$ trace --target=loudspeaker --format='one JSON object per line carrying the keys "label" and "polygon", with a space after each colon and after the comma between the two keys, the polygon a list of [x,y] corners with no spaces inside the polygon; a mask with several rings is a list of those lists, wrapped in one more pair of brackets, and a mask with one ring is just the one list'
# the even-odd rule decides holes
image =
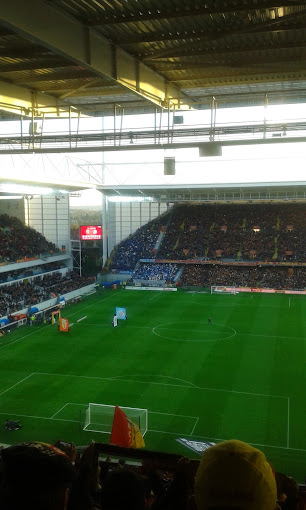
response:
{"label": "loudspeaker", "polygon": [[184,122],[184,117],[182,115],[178,115],[173,117],[173,123],[174,125],[183,124]]}
{"label": "loudspeaker", "polygon": [[164,175],[175,175],[175,158],[173,157],[165,157],[164,160]]}
{"label": "loudspeaker", "polygon": [[33,123],[32,120],[29,124],[29,133],[30,135],[34,135],[41,134],[41,125],[37,124],[39,123],[35,121]]}
{"label": "loudspeaker", "polygon": [[212,142],[214,143],[207,143],[200,145],[199,146],[199,157],[213,157],[222,156],[222,145]]}

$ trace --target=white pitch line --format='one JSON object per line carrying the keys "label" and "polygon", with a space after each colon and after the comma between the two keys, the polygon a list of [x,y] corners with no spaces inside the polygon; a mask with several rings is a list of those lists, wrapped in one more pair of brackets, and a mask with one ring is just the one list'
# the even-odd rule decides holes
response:
{"label": "white pitch line", "polygon": [[194,389],[212,391],[231,393],[248,395],[264,397],[280,398],[287,399],[289,396],[284,396],[267,394],[255,393],[232,390],[229,390],[217,388],[204,387],[196,386],[190,386],[173,384],[157,382],[151,382],[138,380],[128,379],[116,379],[116,377],[109,377],[87,376],[82,375],[46,373],[36,372],[35,375],[57,376],[60,377],[70,377],[100,380],[128,382],[135,382],[139,384],[151,384],[163,386],[177,387],[181,387],[189,389]]}
{"label": "white pitch line", "polygon": [[148,301],[150,301],[156,298],[157,297],[158,297],[163,294],[162,293],[161,291],[157,291],[156,290],[157,294],[150,298],[149,299]]}
{"label": "white pitch line", "polygon": [[86,316],[85,316],[81,317],[81,318],[77,320],[77,324],[78,323],[82,321],[88,317]]}
{"label": "white pitch line", "polygon": [[52,417],[51,415],[51,419],[53,419],[61,410],[65,408],[68,404],[66,403],[63,407],[58,410]]}
{"label": "white pitch line", "polygon": [[[306,449],[292,448],[287,448],[287,446],[281,446],[255,443],[251,441],[245,441],[249,444],[255,446],[271,448],[290,450],[297,451],[306,452]],[[185,433],[180,434],[176,432],[171,432],[159,430],[149,429],[148,430],[147,432],[152,432],[164,434],[176,435],[180,435],[184,437],[192,437]],[[202,440],[200,439],[207,440],[219,441],[221,442],[229,440],[224,438],[218,438],[205,436],[201,436],[195,435],[197,436],[193,436],[192,435],[193,439],[197,438],[197,440]]]}
{"label": "white pitch line", "polygon": [[[220,338],[212,339],[207,339],[203,338],[197,339],[181,339],[170,337],[160,334],[156,331],[159,327],[160,330],[168,329],[172,329],[166,327],[175,324],[189,324],[187,323],[193,324],[193,321],[178,321],[176,322],[172,321],[172,322],[160,324],[152,328],[152,333],[157,336],[161,338],[168,339],[172,341],[183,342],[199,342],[203,343],[208,342],[214,342],[219,341],[228,340],[233,337],[237,334],[236,330],[230,326],[225,326],[218,323],[214,323],[214,325],[223,327],[234,332],[228,336],[224,336]],[[187,329],[182,331],[187,331],[199,333],[205,333],[209,331],[209,329],[199,330],[191,330]],[[226,334],[226,330],[224,333],[218,331],[215,333]],[[198,324],[206,324],[208,323],[203,321]]]}
{"label": "white pitch line", "polygon": [[[89,326],[97,327],[102,328],[104,327],[109,329],[111,326],[111,325],[108,320],[107,323],[86,323],[86,327]],[[152,326],[140,326],[134,325],[129,322],[127,325],[127,326],[130,330],[131,328],[138,329],[147,329],[152,330]]]}
{"label": "white pitch line", "polygon": [[[112,295],[108,296],[105,298],[98,300],[91,304],[84,307],[80,310],[73,312],[70,314],[65,316],[68,317],[69,317],[78,313],[82,312],[82,311],[95,305],[98,303],[99,303],[111,298],[112,297],[114,297],[114,294],[110,294]],[[116,295],[123,291],[121,290],[119,290],[115,295]]]}
{"label": "white pitch line", "polygon": [[88,407],[88,404],[73,403],[69,402],[65,405],[70,405],[83,406]]}
{"label": "white pitch line", "polygon": [[278,335],[274,335],[266,334],[268,335],[261,334],[245,333],[241,332],[237,332],[237,335],[250,336],[258,337],[262,337],[266,339],[272,338],[283,339],[302,340],[306,340],[306,338],[304,337],[283,336]]}
{"label": "white pitch line", "polygon": [[1,396],[12,389],[26,380],[36,374],[34,373],[33,373],[29,375],[18,382],[9,388],[0,393],[0,397]]}
{"label": "white pitch line", "polygon": [[158,326],[157,327],[153,328],[155,329],[158,327],[159,329],[169,331],[177,331],[181,332],[181,331],[185,332],[196,333],[205,333],[209,331],[212,334],[220,334],[220,331],[214,331],[208,326],[207,325],[207,329],[202,330],[198,329],[199,330],[191,329],[185,329],[181,328],[178,330],[172,330],[174,329],[170,327],[166,327]]}
{"label": "white pitch line", "polygon": [[171,432],[159,430],[152,429],[148,429],[146,433],[151,432],[163,434],[169,434],[184,437],[186,437],[186,434],[189,438],[189,435],[184,432]]}
{"label": "white pitch line", "polygon": [[27,337],[39,332],[44,328],[48,326],[43,326],[43,328],[37,329],[35,327],[34,331],[32,331],[29,333],[13,341],[8,343],[1,346],[0,349],[2,349],[6,347],[14,344],[22,340]]}
{"label": "white pitch line", "polygon": [[197,417],[191,432],[190,435],[191,436],[192,436],[197,424],[199,420],[199,417]]}
{"label": "white pitch line", "polygon": [[199,419],[199,418],[192,416],[177,414],[167,413],[159,412],[149,411],[151,410],[147,411],[151,414],[155,414],[171,416],[182,417],[190,418],[195,419]]}
{"label": "white pitch line", "polygon": [[13,413],[9,412],[0,412],[0,415],[7,415],[19,417],[30,418],[36,419],[49,420],[53,419],[55,421],[61,421],[68,422],[79,423],[79,421],[78,420],[74,420],[64,419],[54,418],[39,416],[32,415],[18,414]]}
{"label": "white pitch line", "polygon": [[[168,376],[157,374],[151,374],[145,373],[146,377],[157,377],[167,379],[172,379],[174,380],[183,382],[190,386],[197,388],[199,387],[194,384],[194,383],[187,381],[183,379],[170,376]],[[142,374],[133,374],[133,377],[141,377],[144,375]],[[112,377],[115,379],[119,379],[123,376],[116,376]]]}
{"label": "white pitch line", "polygon": [[287,447],[289,450],[289,442],[290,426],[290,397],[288,397],[288,409],[287,426]]}

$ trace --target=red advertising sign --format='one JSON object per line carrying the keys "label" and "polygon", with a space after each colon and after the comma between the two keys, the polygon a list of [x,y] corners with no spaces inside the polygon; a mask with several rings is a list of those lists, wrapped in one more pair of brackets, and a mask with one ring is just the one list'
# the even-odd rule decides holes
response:
{"label": "red advertising sign", "polygon": [[81,240],[101,240],[102,238],[102,227],[100,226],[81,226],[80,228],[80,232]]}

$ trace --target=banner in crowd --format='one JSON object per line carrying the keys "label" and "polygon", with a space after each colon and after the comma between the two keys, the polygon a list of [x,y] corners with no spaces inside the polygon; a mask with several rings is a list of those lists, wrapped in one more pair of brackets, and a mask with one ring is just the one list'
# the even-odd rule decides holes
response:
{"label": "banner in crowd", "polygon": [[122,410],[117,406],[115,406],[115,409],[110,442],[112,444],[124,447],[133,448],[141,448],[145,447],[145,443],[139,428],[134,422],[130,420]]}
{"label": "banner in crowd", "polygon": [[116,307],[116,314],[118,319],[126,320],[127,318],[126,312],[126,308],[118,307]]}
{"label": "banner in crowd", "polygon": [[211,442],[203,442],[191,440],[184,438],[179,438],[175,440],[188,448],[189,449],[199,454],[201,454],[207,449],[211,446],[215,445],[217,443]]}

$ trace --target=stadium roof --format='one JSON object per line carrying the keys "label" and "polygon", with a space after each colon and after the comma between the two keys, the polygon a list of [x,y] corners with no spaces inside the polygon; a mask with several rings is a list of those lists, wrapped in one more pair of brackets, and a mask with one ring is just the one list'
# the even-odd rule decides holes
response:
{"label": "stadium roof", "polygon": [[156,107],[167,107],[177,110],[181,108],[206,108],[211,106],[212,98],[224,105],[253,104],[295,102],[306,101],[306,9],[304,0],[259,0],[199,2],[192,0],[178,0],[174,2],[138,0],[88,0],[80,2],[73,0],[2,0],[1,5],[0,34],[0,109],[4,117],[13,113],[25,115],[53,115],[85,113],[91,115],[103,113],[113,115],[118,106],[126,112],[140,113],[151,111]]}
{"label": "stadium roof", "polygon": [[288,182],[270,183],[252,183],[244,184],[234,183],[203,185],[160,185],[133,186],[123,185],[115,187],[105,186],[99,186],[99,190],[109,197],[118,198],[129,197],[168,202],[180,202],[184,201],[188,202],[197,201],[205,202],[224,201],[275,201],[279,200],[284,201],[295,201],[299,200],[306,201],[306,181],[292,183]]}

